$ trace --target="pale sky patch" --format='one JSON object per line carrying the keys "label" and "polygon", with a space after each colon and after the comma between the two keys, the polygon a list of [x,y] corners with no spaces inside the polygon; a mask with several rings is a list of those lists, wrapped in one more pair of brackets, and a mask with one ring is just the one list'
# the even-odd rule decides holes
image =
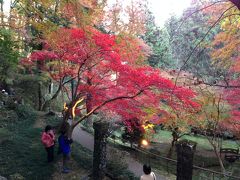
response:
{"label": "pale sky patch", "polygon": [[10,0],[3,0],[4,3],[3,10],[5,14],[8,14],[10,7]]}
{"label": "pale sky patch", "polygon": [[191,0],[148,0],[150,5],[150,9],[151,9],[155,17],[156,22],[159,26],[163,26],[166,20],[172,16],[170,15],[174,15],[179,16],[182,14],[183,10],[190,6],[191,2]]}
{"label": "pale sky patch", "polygon": [[[171,17],[171,15],[175,14],[175,15],[179,16],[182,14],[183,10],[190,6],[191,0],[148,0],[149,2],[150,8],[152,11],[155,17],[156,21],[157,24],[162,27],[167,19]],[[10,4],[10,0],[4,0],[4,12],[7,14],[9,11]],[[129,2],[132,0],[124,0]],[[114,0],[109,0],[112,2],[114,2]]]}

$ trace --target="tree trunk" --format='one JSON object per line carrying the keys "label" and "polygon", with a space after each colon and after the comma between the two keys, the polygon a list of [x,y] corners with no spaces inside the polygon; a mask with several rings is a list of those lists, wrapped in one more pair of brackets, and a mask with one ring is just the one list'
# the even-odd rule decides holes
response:
{"label": "tree trunk", "polygon": [[48,109],[46,108],[50,107],[51,103],[54,99],[56,99],[59,94],[61,90],[61,86],[63,85],[59,85],[59,88],[58,89],[52,97],[51,99],[45,101],[42,105],[40,110],[43,110],[41,111]]}
{"label": "tree trunk", "polygon": [[4,26],[4,20],[3,7],[3,0],[0,0],[1,4],[1,24],[3,28]]}
{"label": "tree trunk", "polygon": [[24,49],[27,53],[28,51],[29,53],[29,46],[30,48],[29,43],[31,40],[30,38],[29,38],[31,34],[30,27],[30,15],[27,13],[29,12],[27,12],[30,4],[29,0],[26,0],[26,4],[24,8],[27,10],[26,12],[25,10],[25,15],[26,19],[25,24],[24,30],[25,29],[27,35],[24,35],[23,39],[24,45],[23,43]]}
{"label": "tree trunk", "polygon": [[74,97],[74,81],[72,79],[71,84],[71,98],[73,101]]}
{"label": "tree trunk", "polygon": [[40,111],[42,107],[42,96],[41,83],[38,83],[38,110]]}
{"label": "tree trunk", "polygon": [[106,122],[99,121],[94,123],[94,146],[93,165],[93,179],[96,180],[100,180],[104,179],[105,174],[106,170],[107,159],[106,156],[107,150],[106,152],[107,144],[107,140],[109,125],[109,124],[110,123]]}
{"label": "tree trunk", "polygon": [[174,146],[177,141],[178,141],[179,137],[179,135],[174,133],[172,133],[172,139],[171,146],[168,152],[167,157],[170,158],[172,157],[172,153],[175,146]]}
{"label": "tree trunk", "polygon": [[223,163],[219,152],[216,146],[212,144],[214,149],[214,151],[218,159],[221,169],[222,173],[225,173],[225,168]]}

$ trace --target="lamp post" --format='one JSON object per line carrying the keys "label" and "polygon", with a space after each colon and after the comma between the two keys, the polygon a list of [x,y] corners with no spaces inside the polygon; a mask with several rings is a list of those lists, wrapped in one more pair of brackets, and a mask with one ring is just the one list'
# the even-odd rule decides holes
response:
{"label": "lamp post", "polygon": [[142,139],[141,141],[141,145],[146,148],[147,148],[149,144],[147,140],[146,139]]}
{"label": "lamp post", "polygon": [[[148,148],[149,150],[149,144],[148,140],[144,139],[142,139],[141,142],[141,147],[147,150]],[[150,166],[150,156],[147,152],[146,155],[144,152],[142,155],[143,160],[144,158],[145,163],[143,164],[149,164]]]}

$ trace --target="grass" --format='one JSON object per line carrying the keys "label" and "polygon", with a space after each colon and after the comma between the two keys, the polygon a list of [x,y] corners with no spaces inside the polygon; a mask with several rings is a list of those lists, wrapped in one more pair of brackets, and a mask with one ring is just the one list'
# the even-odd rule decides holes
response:
{"label": "grass", "polygon": [[[0,175],[12,180],[11,179],[43,180],[54,180],[63,177],[67,179],[78,179],[91,173],[92,165],[92,152],[82,147],[81,145],[74,143],[72,149],[72,158],[71,162],[73,170],[69,175],[61,175],[58,169],[58,165],[61,161],[48,164],[46,161],[46,152],[40,140],[42,129],[44,127],[35,127],[35,121],[40,117],[34,110],[29,107],[22,106],[10,112],[10,115],[6,119],[6,114],[9,114],[8,109],[0,109],[0,134],[1,138],[0,143]],[[112,161],[108,163],[108,171],[117,179],[127,179],[132,180],[136,179],[132,173],[130,173],[124,165],[120,163]],[[57,116],[42,116],[41,118],[46,124],[50,124],[53,126],[57,126],[61,121]]]}
{"label": "grass", "polygon": [[73,143],[72,150],[72,154],[71,154],[73,158],[78,164],[80,166],[84,168],[89,170],[92,169],[92,155],[93,155],[91,151],[85,148],[79,144],[75,143]]}
{"label": "grass", "polygon": [[[190,135],[186,135],[182,137],[182,139],[186,139],[197,142],[197,148],[199,148],[207,150],[212,150],[212,148],[209,142],[206,137],[199,135],[194,136]],[[172,139],[172,136],[170,131],[163,130],[159,130],[157,134],[155,134],[154,138],[161,142],[165,142],[170,143]],[[232,148],[236,149],[240,147],[239,146],[235,141],[231,140],[222,140],[222,147],[225,148]]]}
{"label": "grass", "polygon": [[7,124],[4,128],[5,134],[8,137],[3,141],[1,142],[0,147],[0,174],[8,178],[15,176],[19,178],[23,178],[31,180],[32,179],[51,179],[51,176],[54,170],[54,165],[46,163],[46,154],[45,150],[42,145],[40,139],[41,133],[41,129],[37,128],[32,128],[36,118],[36,113],[30,109],[22,107],[18,110],[23,112],[19,113],[17,112],[18,116],[18,120],[11,120],[15,122]]}

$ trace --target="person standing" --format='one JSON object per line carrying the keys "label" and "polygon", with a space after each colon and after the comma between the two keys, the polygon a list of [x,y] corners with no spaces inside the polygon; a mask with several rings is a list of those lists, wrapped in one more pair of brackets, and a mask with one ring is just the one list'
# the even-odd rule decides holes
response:
{"label": "person standing", "polygon": [[144,174],[140,177],[140,180],[157,180],[156,177],[155,173],[151,171],[151,169],[150,165],[148,165],[144,164],[143,166],[143,170]]}
{"label": "person standing", "polygon": [[45,147],[47,154],[47,160],[48,162],[52,162],[54,159],[54,149],[55,141],[55,137],[52,127],[49,125],[48,124],[45,128],[45,130],[42,134],[41,139],[42,142]]}
{"label": "person standing", "polygon": [[59,145],[59,150],[61,154],[62,152],[63,156],[63,167],[62,172],[65,173],[69,173],[70,171],[68,167],[68,162],[70,158],[71,146],[69,145],[73,142],[71,138],[68,138],[67,131],[62,129],[61,134],[58,139]]}

